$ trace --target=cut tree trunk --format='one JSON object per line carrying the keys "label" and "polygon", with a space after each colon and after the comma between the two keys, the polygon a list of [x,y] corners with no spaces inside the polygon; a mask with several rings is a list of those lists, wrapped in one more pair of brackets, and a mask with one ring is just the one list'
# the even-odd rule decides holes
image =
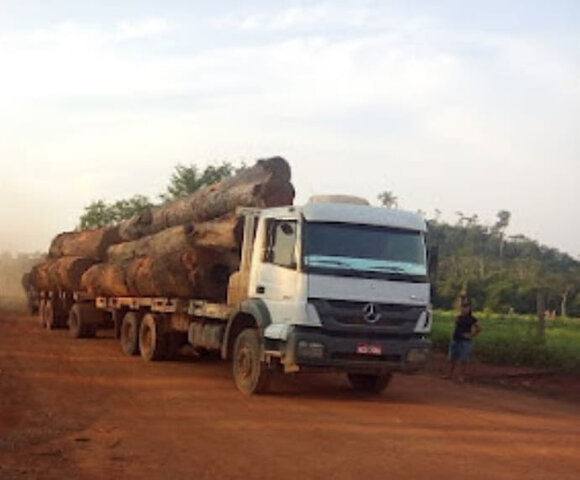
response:
{"label": "cut tree trunk", "polygon": [[107,255],[108,261],[114,263],[121,263],[130,261],[139,257],[161,257],[174,252],[184,251],[192,247],[206,247],[218,250],[239,250],[241,239],[241,224],[235,215],[230,215],[208,222],[196,224],[191,223],[170,228],[134,241],[121,243],[109,247]]}
{"label": "cut tree trunk", "polygon": [[120,242],[119,227],[106,227],[95,230],[89,230],[74,232],[65,232],[58,235],[52,241],[49,251],[49,258],[56,258],[68,256],[89,258],[98,261],[105,261],[107,250],[110,246]]}
{"label": "cut tree trunk", "polygon": [[291,205],[294,197],[294,189],[290,181],[290,166],[281,156],[267,159],[260,160],[252,167],[243,169],[235,175],[227,178],[215,184],[204,187],[189,195],[156,207],[152,207],[124,222],[119,225],[120,236],[125,241],[132,241],[174,226],[203,222],[218,218],[235,211],[236,207],[269,207]]}
{"label": "cut tree trunk", "polygon": [[56,259],[49,259],[42,263],[35,266],[31,272],[31,281],[37,290],[52,291],[63,291],[72,292],[81,290],[81,279],[83,275],[91,266],[95,264],[95,260],[89,258],[77,257],[64,257]]}
{"label": "cut tree trunk", "polygon": [[196,298],[212,301],[226,301],[228,281],[230,274],[238,268],[238,254],[195,247],[164,254],[160,256],[141,256],[127,262],[97,264],[86,272],[82,280],[83,287],[90,293],[96,296],[128,296]]}
{"label": "cut tree trunk", "polygon": [[236,267],[232,262],[232,256],[213,251],[196,249],[183,252],[172,253],[161,257],[144,257],[133,261],[127,270],[127,278],[131,289],[142,296],[161,296],[187,298],[196,298],[214,301],[225,301],[227,292],[227,285],[229,276]]}
{"label": "cut tree trunk", "polygon": [[51,283],[49,273],[49,269],[50,261],[44,261],[32,267],[30,274],[30,283],[39,291],[46,291],[51,290]]}
{"label": "cut tree trunk", "polygon": [[128,297],[132,295],[127,285],[125,268],[121,264],[105,263],[99,263],[94,265],[86,271],[81,280],[81,286],[83,290],[94,296]]}

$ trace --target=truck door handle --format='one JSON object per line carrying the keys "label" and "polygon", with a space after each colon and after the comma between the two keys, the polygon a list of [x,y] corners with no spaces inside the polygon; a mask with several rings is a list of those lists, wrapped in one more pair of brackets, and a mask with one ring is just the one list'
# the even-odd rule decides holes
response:
{"label": "truck door handle", "polygon": [[256,288],[256,293],[259,294],[264,294],[266,289],[265,288],[264,286],[260,285],[259,284]]}

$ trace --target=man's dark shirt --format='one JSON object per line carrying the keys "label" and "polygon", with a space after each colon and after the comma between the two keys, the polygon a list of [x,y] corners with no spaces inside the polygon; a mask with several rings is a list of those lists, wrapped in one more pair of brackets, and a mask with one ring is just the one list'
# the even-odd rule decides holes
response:
{"label": "man's dark shirt", "polygon": [[453,335],[453,341],[470,341],[470,338],[467,338],[463,335],[470,334],[472,327],[479,321],[470,313],[466,315],[460,315],[456,317],[455,324],[455,329]]}

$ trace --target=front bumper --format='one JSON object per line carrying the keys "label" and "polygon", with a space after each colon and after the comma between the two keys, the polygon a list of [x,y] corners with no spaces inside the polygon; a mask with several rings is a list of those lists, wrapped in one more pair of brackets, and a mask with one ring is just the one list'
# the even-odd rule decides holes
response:
{"label": "front bumper", "polygon": [[[412,373],[423,369],[427,361],[431,347],[431,341],[423,336],[397,337],[375,336],[331,333],[317,328],[303,328],[297,327],[289,334],[283,361],[288,371],[323,369],[335,370],[353,373],[372,374],[379,374],[396,371]],[[361,344],[380,346],[382,353],[378,355],[357,353],[357,347]]]}

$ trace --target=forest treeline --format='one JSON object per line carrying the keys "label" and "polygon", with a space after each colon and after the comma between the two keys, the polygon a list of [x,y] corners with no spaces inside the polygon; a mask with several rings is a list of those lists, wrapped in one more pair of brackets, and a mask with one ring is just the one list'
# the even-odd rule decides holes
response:
{"label": "forest treeline", "polygon": [[479,224],[476,216],[466,217],[460,214],[458,222],[454,225],[434,219],[428,219],[429,244],[434,247],[438,258],[437,267],[432,274],[434,308],[452,309],[459,293],[466,293],[474,300],[476,309],[500,312],[535,313],[549,311],[564,316],[580,316],[580,263],[568,254],[541,244],[522,235],[506,237],[505,230],[509,221],[509,211],[498,211],[498,221],[492,226]]}
{"label": "forest treeline", "polygon": [[[436,268],[432,269],[431,276],[434,308],[452,309],[460,294],[467,294],[473,299],[476,309],[497,312],[537,313],[546,311],[554,311],[561,316],[580,316],[580,262],[564,252],[540,244],[536,241],[521,235],[509,236],[505,233],[511,218],[510,212],[502,210],[497,213],[497,220],[491,225],[481,224],[477,215],[467,216],[457,211],[458,221],[454,224],[442,221],[437,210],[435,218],[427,219],[428,229],[428,242],[436,259]],[[238,169],[228,161],[201,169],[195,165],[177,165],[169,180],[166,191],[159,196],[161,201],[166,201],[192,192],[205,185],[213,183],[233,173]],[[78,229],[93,228],[113,224],[138,212],[152,203],[147,197],[136,195],[131,198],[108,203],[98,199],[86,207],[79,220]],[[19,283],[21,277],[41,256],[21,254],[15,256],[5,253],[0,255],[0,295],[14,294],[20,288]],[[378,197],[380,203],[386,208],[398,208],[397,197],[390,191],[383,191]]]}

